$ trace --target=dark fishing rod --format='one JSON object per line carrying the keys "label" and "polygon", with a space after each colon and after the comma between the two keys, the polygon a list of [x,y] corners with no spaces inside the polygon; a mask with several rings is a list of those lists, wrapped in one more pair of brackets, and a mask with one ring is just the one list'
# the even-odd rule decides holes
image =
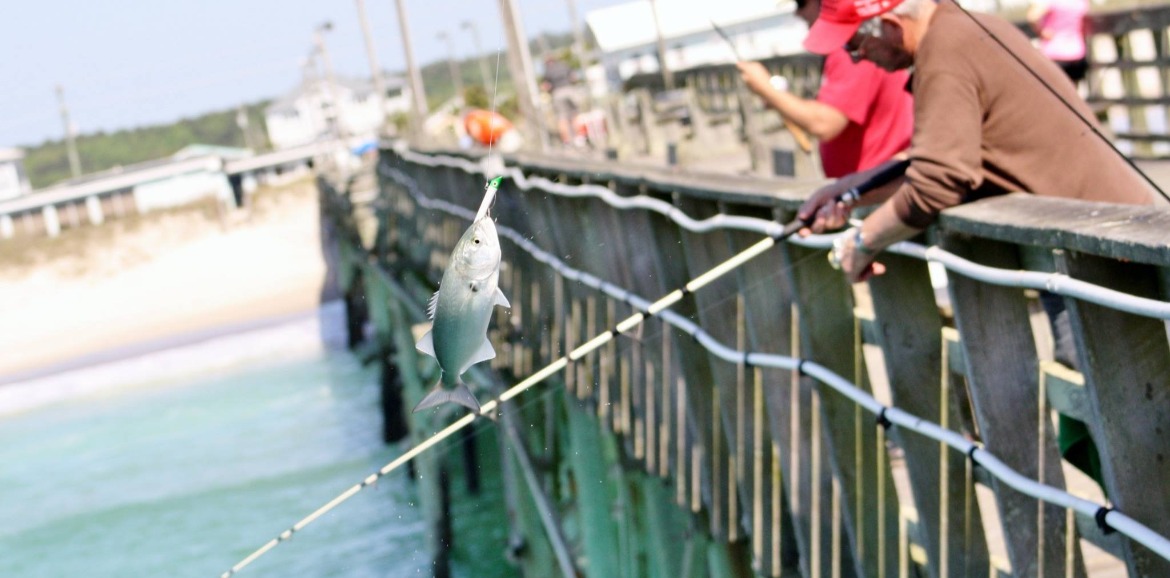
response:
{"label": "dark fishing rod", "polygon": [[728,33],[712,20],[708,19],[711,26],[728,45],[737,61],[744,61],[735,44]]}
{"label": "dark fishing rod", "polygon": [[[812,151],[812,144],[805,130],[791,121],[782,114],[780,114],[782,123],[797,141],[797,143],[803,151],[808,152]],[[724,40],[729,47],[734,57],[737,62],[746,62],[730,35],[712,19],[707,20],[714,31]],[[748,102],[748,95],[742,90],[747,88],[742,81],[738,85],[738,97],[742,103]],[[744,107],[743,112],[746,123],[749,111]]]}
{"label": "dark fishing rod", "polygon": [[986,27],[958,2],[953,3],[957,7],[1007,54],[1036,80],[1070,112],[1077,118],[1094,134],[1098,137],[1116,154],[1130,166],[1156,191],[1166,200],[1170,202],[1170,197],[1143,171],[1136,164],[1133,160],[1120,151],[1112,141],[1093,123],[1080,114],[1074,106],[1041,77],[1014,52],[995,34]]}

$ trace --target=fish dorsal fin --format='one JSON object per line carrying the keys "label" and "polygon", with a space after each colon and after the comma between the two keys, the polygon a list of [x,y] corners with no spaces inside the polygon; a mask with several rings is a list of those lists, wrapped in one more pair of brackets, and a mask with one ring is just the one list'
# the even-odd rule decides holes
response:
{"label": "fish dorsal fin", "polygon": [[459,373],[461,375],[474,365],[481,362],[496,358],[496,353],[489,339],[486,336],[479,347],[469,359],[465,365],[461,369]]}
{"label": "fish dorsal fin", "polygon": [[499,287],[498,286],[496,290],[495,301],[494,305],[502,306],[509,309],[511,308],[510,303]]}
{"label": "fish dorsal fin", "polygon": [[427,315],[429,319],[433,320],[435,315],[436,310],[438,305],[439,295],[439,291],[436,291],[431,297],[428,302],[427,309]]}
{"label": "fish dorsal fin", "polygon": [[434,349],[432,330],[428,330],[416,344],[416,349],[421,352],[431,356],[437,358]]}

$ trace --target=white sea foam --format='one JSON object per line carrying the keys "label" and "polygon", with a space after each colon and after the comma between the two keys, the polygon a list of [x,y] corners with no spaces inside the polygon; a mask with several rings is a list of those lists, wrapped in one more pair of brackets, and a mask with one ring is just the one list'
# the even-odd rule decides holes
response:
{"label": "white sea foam", "polygon": [[251,327],[225,329],[226,333],[190,336],[158,344],[145,344],[137,349],[140,353],[38,376],[0,386],[0,416],[21,412],[69,399],[154,383],[204,375],[267,361],[284,362],[323,354],[328,349],[345,347],[344,303],[335,300],[314,311],[261,323]]}

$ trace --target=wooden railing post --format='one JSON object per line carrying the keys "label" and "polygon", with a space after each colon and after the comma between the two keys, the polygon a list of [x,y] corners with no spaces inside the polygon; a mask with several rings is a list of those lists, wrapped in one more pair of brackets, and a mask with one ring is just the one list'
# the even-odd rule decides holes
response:
{"label": "wooden railing post", "polygon": [[[968,279],[960,275],[949,275],[948,280],[958,329],[967,366],[967,378],[977,424],[985,447],[1007,464],[1025,476],[1062,489],[1065,484],[1059,455],[1046,414],[1037,424],[1037,409],[1040,405],[1038,356],[1023,290],[1016,288],[993,286]],[[1008,554],[1014,576],[1037,576],[1066,575],[1065,509],[1047,504],[1038,507],[1035,499],[1021,494],[997,481],[992,480]],[[1021,267],[1017,247],[998,242],[948,235],[943,239],[943,247],[955,254],[988,266],[1012,269]],[[1084,576],[1083,562],[1076,548],[1071,575]]]}
{"label": "wooden railing post", "polygon": [[[1162,535],[1170,534],[1170,493],[1163,490],[1170,487],[1170,344],[1167,340],[1167,327],[1164,321],[1134,315],[1076,299],[1066,299],[1091,411],[1090,430],[1099,452],[1107,494],[1116,507]],[[1058,269],[1074,278],[1110,287],[1128,294],[1156,299],[1163,298],[1159,288],[1158,269],[1149,265],[1130,263],[1078,253],[1062,252],[1057,261]],[[1170,576],[1170,562],[1127,540],[1123,540],[1123,552],[1132,577]]]}
{"label": "wooden railing post", "polygon": [[[873,278],[868,283],[875,316],[876,334],[884,356],[886,375],[874,378],[887,378],[892,404],[912,414],[940,422],[941,402],[940,395],[942,339],[942,322],[931,284],[926,262],[888,253],[877,259],[887,266],[887,273]],[[938,442],[893,428],[888,435],[902,451],[918,518],[916,538],[926,551],[930,576],[987,576],[989,562],[982,525],[976,508],[969,514],[975,518],[959,525],[958,511],[944,512],[954,523],[943,525],[942,497],[945,492],[951,505],[962,504],[970,489],[966,481],[965,464],[956,458],[948,461],[945,487],[939,465],[940,446]],[[952,412],[948,417],[950,423],[958,423],[957,414]],[[941,557],[945,540],[947,559]]]}

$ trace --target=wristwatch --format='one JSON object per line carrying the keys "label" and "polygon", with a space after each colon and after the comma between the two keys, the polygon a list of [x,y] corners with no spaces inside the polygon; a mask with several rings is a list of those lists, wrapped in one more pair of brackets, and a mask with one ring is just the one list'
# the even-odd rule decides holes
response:
{"label": "wristwatch", "polygon": [[855,228],[855,233],[853,238],[854,250],[862,254],[869,256],[877,255],[878,251],[873,250],[866,246],[863,232],[861,227],[859,226]]}

